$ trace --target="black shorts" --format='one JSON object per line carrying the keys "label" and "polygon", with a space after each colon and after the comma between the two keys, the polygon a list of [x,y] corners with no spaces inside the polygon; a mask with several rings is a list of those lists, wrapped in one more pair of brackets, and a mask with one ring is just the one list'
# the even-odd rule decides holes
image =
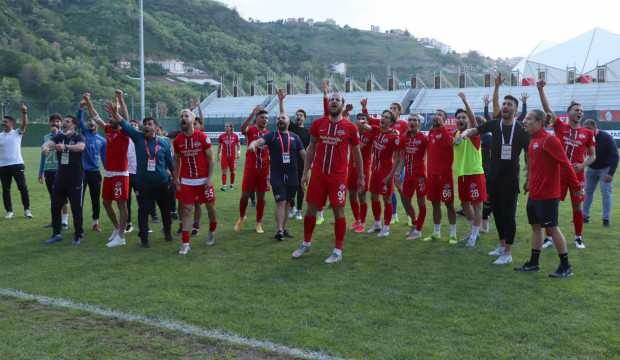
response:
{"label": "black shorts", "polygon": [[299,187],[299,184],[287,184],[280,182],[277,183],[271,182],[272,191],[276,202],[285,201],[291,201],[294,199]]}
{"label": "black shorts", "polygon": [[559,199],[536,200],[528,199],[527,206],[527,213],[529,224],[534,225],[539,225],[544,228],[549,228],[558,226],[558,217]]}

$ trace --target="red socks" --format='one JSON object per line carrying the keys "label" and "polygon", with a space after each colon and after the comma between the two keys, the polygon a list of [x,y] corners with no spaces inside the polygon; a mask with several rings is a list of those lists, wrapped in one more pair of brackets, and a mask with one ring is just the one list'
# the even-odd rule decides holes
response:
{"label": "red socks", "polygon": [[314,228],[316,224],[316,216],[310,216],[306,215],[304,218],[304,242],[310,243],[312,239],[312,236]]}
{"label": "red socks", "polygon": [[389,202],[385,204],[384,215],[384,225],[390,225],[392,217],[393,210],[393,206],[391,202]]}
{"label": "red socks", "polygon": [[583,218],[583,214],[582,210],[576,210],[578,211],[573,211],[573,220],[575,232],[576,237],[577,236],[582,236],[584,220]]}
{"label": "red socks", "polygon": [[380,221],[381,215],[381,203],[378,201],[371,201],[372,210],[373,216],[375,221]]}
{"label": "red socks", "polygon": [[355,200],[354,197],[351,197],[350,202],[352,212],[355,220],[358,221],[360,218],[360,205],[356,198]]}
{"label": "red socks", "polygon": [[262,199],[261,199],[257,197],[256,204],[256,222],[262,222],[264,212],[265,204],[264,198]]}
{"label": "red socks", "polygon": [[240,200],[240,216],[241,218],[245,217],[248,204],[248,199],[242,196]]}
{"label": "red socks", "polygon": [[416,220],[416,230],[421,231],[423,227],[425,221],[426,213],[426,206],[421,206],[419,209],[419,214]]}
{"label": "red socks", "polygon": [[187,244],[185,243],[189,243],[190,238],[190,234],[189,231],[187,231],[183,230],[181,234],[182,236],[182,243]]}
{"label": "red socks", "polygon": [[335,230],[335,248],[342,250],[343,248],[344,240],[346,229],[346,220],[343,216],[342,218],[339,218],[335,219],[334,232]]}
{"label": "red socks", "polygon": [[217,227],[217,223],[215,220],[214,222],[210,222],[209,225],[209,232],[215,232],[215,231]]}
{"label": "red socks", "polygon": [[362,202],[361,204],[360,202],[360,219],[359,219],[361,223],[365,223],[365,222],[367,215],[367,204],[366,202]]}
{"label": "red socks", "polygon": [[227,177],[225,171],[222,175],[222,186],[225,186],[226,184]]}

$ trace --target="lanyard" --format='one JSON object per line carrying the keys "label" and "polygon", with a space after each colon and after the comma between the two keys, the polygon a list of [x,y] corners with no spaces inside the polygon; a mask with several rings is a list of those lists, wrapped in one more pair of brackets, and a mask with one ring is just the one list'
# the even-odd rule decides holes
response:
{"label": "lanyard", "polygon": [[[159,143],[159,138],[156,138],[155,140],[156,144],[155,145],[155,151],[154,155],[152,159],[155,159],[160,148]],[[145,148],[147,156],[147,157],[150,161],[151,157],[148,145],[148,140],[145,139]]]}
{"label": "lanyard", "polygon": [[[512,144],[515,126],[516,124],[514,120],[513,121],[510,138],[509,142],[507,145],[511,146]],[[506,145],[505,140],[503,133],[502,121],[499,122],[500,129],[500,133],[502,140],[502,145]]]}
{"label": "lanyard", "polygon": [[285,151],[283,142],[282,138],[282,134],[278,131],[278,138],[280,142],[281,146],[282,154],[290,154],[291,144],[291,140],[290,133],[287,137],[288,142],[287,147],[287,151]]}

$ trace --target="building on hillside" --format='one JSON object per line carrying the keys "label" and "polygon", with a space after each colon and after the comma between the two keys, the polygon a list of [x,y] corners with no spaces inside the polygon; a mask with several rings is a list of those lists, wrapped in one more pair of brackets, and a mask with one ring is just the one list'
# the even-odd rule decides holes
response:
{"label": "building on hillside", "polygon": [[129,60],[125,59],[120,59],[122,60],[118,60],[117,65],[118,68],[124,70],[130,70],[131,68],[131,63]]}
{"label": "building on hillside", "polygon": [[600,28],[596,28],[559,44],[545,43],[539,44],[528,56],[523,59],[513,68],[513,72],[517,73],[526,81],[532,82],[542,78],[551,84],[562,84],[579,82],[583,83],[594,82],[609,82],[620,81],[620,34],[615,34]]}
{"label": "building on hillside", "polygon": [[422,45],[428,48],[437,49],[443,54],[447,54],[452,51],[452,48],[448,45],[437,40],[432,38],[420,38],[419,41]]}
{"label": "building on hillside", "polygon": [[166,70],[170,74],[184,74],[187,72],[184,61],[179,60],[147,60],[147,63],[157,64],[161,65],[164,70]]}
{"label": "building on hillside", "polygon": [[376,25],[371,25],[371,32],[373,32],[380,33],[381,31],[381,30],[380,26]]}

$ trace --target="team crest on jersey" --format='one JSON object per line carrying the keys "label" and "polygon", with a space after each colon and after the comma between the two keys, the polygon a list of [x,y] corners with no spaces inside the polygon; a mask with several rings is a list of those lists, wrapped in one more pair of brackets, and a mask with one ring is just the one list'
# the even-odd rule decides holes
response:
{"label": "team crest on jersey", "polygon": [[536,150],[539,148],[539,142],[538,144],[537,142],[533,144],[533,149]]}
{"label": "team crest on jersey", "polygon": [[388,142],[389,140],[388,138],[384,137],[381,139],[382,144],[383,143],[384,144]]}
{"label": "team crest on jersey", "polygon": [[579,138],[581,139],[585,139],[586,138],[585,134],[579,134]]}

